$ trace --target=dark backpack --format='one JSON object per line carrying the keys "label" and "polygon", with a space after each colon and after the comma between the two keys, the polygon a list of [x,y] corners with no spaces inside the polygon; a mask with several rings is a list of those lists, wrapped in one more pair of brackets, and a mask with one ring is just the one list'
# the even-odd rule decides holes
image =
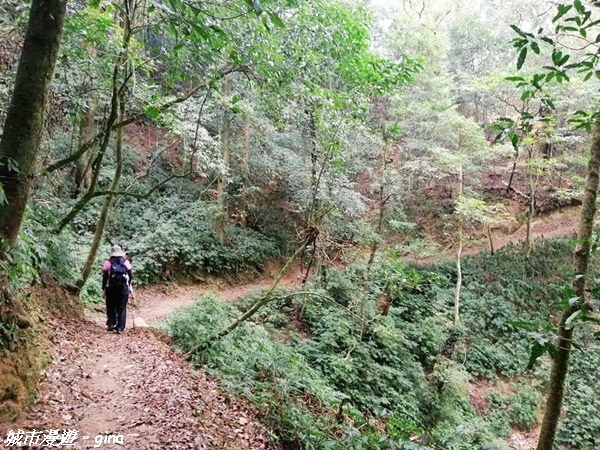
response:
{"label": "dark backpack", "polygon": [[120,259],[110,261],[111,265],[111,268],[109,272],[109,276],[108,285],[112,287],[113,286],[124,286],[128,284],[128,280],[127,269],[124,258],[118,258]]}

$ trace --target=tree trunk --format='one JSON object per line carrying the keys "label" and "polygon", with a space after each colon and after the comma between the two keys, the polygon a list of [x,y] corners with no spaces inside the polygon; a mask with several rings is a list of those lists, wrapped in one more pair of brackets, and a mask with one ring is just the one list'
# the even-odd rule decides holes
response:
{"label": "tree trunk", "polygon": [[528,258],[530,255],[532,247],[531,228],[532,222],[535,212],[535,191],[536,183],[534,180],[534,175],[531,166],[533,157],[531,147],[529,151],[527,163],[528,171],[528,208],[526,222],[526,257]]}
{"label": "tree trunk", "polygon": [[506,194],[510,192],[512,188],[512,184],[516,170],[519,155],[516,152],[515,156],[515,160],[514,158],[513,164],[510,175],[506,190]]}
{"label": "tree trunk", "polygon": [[[77,196],[82,189],[87,189],[91,186],[92,177],[91,164],[93,159],[91,152],[86,152],[77,160],[75,170],[75,195]],[[95,110],[93,100],[90,100],[90,102],[82,112],[82,115],[79,126],[79,135],[78,148],[91,141],[95,135]]]}
{"label": "tree trunk", "polygon": [[13,248],[16,243],[35,171],[35,163],[41,141],[48,94],[61,39],[66,8],[66,0],[32,0],[28,25],[23,47],[19,60],[14,89],[8,111],[0,144],[0,180],[7,202],[0,209],[0,236]]}
{"label": "tree trunk", "polygon": [[[123,21],[124,25],[123,44],[121,52],[115,64],[112,83],[111,112],[107,123],[105,141],[103,145],[105,149],[112,130],[112,124],[118,119],[122,122],[125,110],[124,86],[120,85],[119,80],[119,75],[123,67],[123,83],[127,82],[131,70],[127,63],[129,47],[132,34],[132,18],[126,1]],[[113,197],[112,192],[117,191],[122,171],[123,162],[122,145],[123,126],[117,129],[117,137],[115,147],[115,173],[109,189],[111,193],[106,196],[98,221],[92,243],[84,266],[81,275],[75,284],[81,289],[86,282],[93,268],[107,221]],[[95,177],[101,168],[97,167]]]}
{"label": "tree trunk", "polygon": [[458,241],[458,245],[456,255],[456,260],[457,278],[455,287],[454,302],[454,323],[455,325],[459,323],[460,319],[459,310],[460,312],[460,294],[462,286],[462,272],[461,261],[463,241],[462,230],[462,219],[459,219]]}
{"label": "tree trunk", "polygon": [[495,252],[493,237],[490,224],[487,225],[487,230],[488,238],[490,246],[490,254],[493,256]]}
{"label": "tree trunk", "polygon": [[308,111],[308,130],[311,164],[311,196],[307,222],[308,226],[311,226],[315,219],[317,211],[319,207],[318,202],[318,189],[319,191],[317,169],[318,159],[317,127],[317,126],[312,107]]}
{"label": "tree trunk", "polygon": [[[390,145],[387,143],[382,152],[382,166],[381,182],[379,190],[379,210],[376,231],[377,235],[381,235],[383,228],[383,224],[385,216],[385,205],[386,201],[385,194],[386,174],[389,155]],[[374,242],[371,247],[369,257],[367,264],[367,272],[369,272],[375,257],[378,247],[379,247],[378,242]]]}
{"label": "tree trunk", "polygon": [[[220,173],[217,182],[217,201],[219,205],[219,212],[216,219],[215,226],[218,239],[221,244],[225,244],[227,240],[225,229],[227,214],[227,194],[226,190],[227,180],[227,173]],[[221,146],[222,156],[225,172],[229,171],[231,155],[231,111],[228,104],[224,110],[222,119],[221,138]],[[222,82],[222,94],[229,102],[229,97],[231,93],[231,82],[229,77],[225,77]]]}
{"label": "tree trunk", "polygon": [[[459,311],[460,309],[460,296],[462,285],[462,271],[461,262],[463,242],[463,218],[459,214],[458,223],[458,244],[456,254],[456,259],[457,279],[455,287],[454,302],[454,325],[458,324],[460,319]],[[464,183],[462,161],[459,162],[459,185],[458,189],[459,197],[463,195],[463,185]]]}
{"label": "tree trunk", "polygon": [[[109,215],[110,209],[114,195],[109,193],[105,198],[95,231],[93,240],[84,266],[80,277],[76,284],[81,289],[88,279],[94,265]],[[116,138],[115,153],[115,164],[116,164],[114,177],[109,188],[110,192],[117,192],[122,171],[123,163],[122,141],[123,127],[118,129]],[[122,118],[124,111],[124,99],[120,98],[119,117]]]}
{"label": "tree trunk", "polygon": [[229,334],[245,321],[249,319],[263,306],[271,301],[274,292],[285,274],[300,255],[305,250],[307,246],[315,241],[317,237],[317,230],[312,228],[307,231],[307,236],[303,243],[296,250],[279,272],[268,291],[260,298],[253,303],[239,318],[235,320],[217,334],[216,339],[220,339]]}
{"label": "tree trunk", "polygon": [[579,300],[578,302],[564,311],[559,324],[558,337],[555,344],[556,355],[553,359],[545,411],[538,443],[537,450],[552,450],[564,394],[564,385],[567,374],[574,330],[572,326],[567,326],[567,319],[580,309],[585,302],[585,295],[586,279],[592,242],[594,219],[596,212],[596,203],[598,191],[600,164],[600,125],[596,125],[594,130],[592,146],[589,158],[586,184],[579,226],[577,244],[574,258],[575,278],[573,282],[573,287]]}
{"label": "tree trunk", "polygon": [[[308,133],[310,150],[311,166],[311,184],[310,188],[311,196],[306,221],[309,228],[314,226],[317,221],[319,207],[318,190],[319,192],[318,160],[317,125],[314,115],[314,111],[312,105],[305,111],[308,115]],[[309,256],[308,264],[306,267],[306,271],[301,282],[303,287],[307,281],[315,261],[317,249],[317,245],[316,240],[312,242],[312,250]],[[301,269],[304,262],[301,259]],[[306,245],[304,250],[308,249],[308,245]],[[302,259],[305,257],[303,253]]]}
{"label": "tree trunk", "polygon": [[[457,278],[455,287],[454,302],[454,324],[457,325],[460,319],[460,296],[462,285],[462,270],[461,263],[463,244],[463,233],[464,219],[459,212],[458,219],[458,244],[456,254],[456,260]],[[462,197],[464,190],[464,181],[463,164],[462,159],[459,160],[458,175],[458,198]],[[463,144],[463,135],[459,131],[458,142],[458,151],[461,155]]]}
{"label": "tree trunk", "polygon": [[243,227],[247,227],[247,198],[250,187],[250,172],[249,165],[250,143],[250,115],[248,111],[245,111],[243,118],[242,136],[243,138],[242,147],[241,168],[243,183],[240,204],[239,219],[240,223]]}

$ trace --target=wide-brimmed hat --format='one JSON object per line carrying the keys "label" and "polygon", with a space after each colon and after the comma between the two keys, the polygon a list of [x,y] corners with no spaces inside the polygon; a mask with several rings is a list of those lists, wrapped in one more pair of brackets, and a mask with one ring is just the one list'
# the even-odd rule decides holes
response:
{"label": "wide-brimmed hat", "polygon": [[111,249],[110,257],[125,257],[125,253],[122,248],[118,245],[114,245]]}

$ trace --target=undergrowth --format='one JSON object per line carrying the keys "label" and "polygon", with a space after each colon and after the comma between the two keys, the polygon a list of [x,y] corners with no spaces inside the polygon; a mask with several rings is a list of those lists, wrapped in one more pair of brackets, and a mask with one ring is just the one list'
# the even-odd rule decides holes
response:
{"label": "undergrowth", "polygon": [[[214,339],[215,334],[250,305],[259,293],[237,302],[235,306],[222,304],[214,298],[205,298],[170,324],[177,343],[184,352],[192,351],[192,360],[220,377],[228,388],[249,398],[260,409],[264,421],[275,433],[285,448],[338,449],[507,449],[506,439],[517,429],[530,432],[538,422],[547,377],[548,359],[543,357],[537,367],[527,368],[532,344],[531,333],[516,324],[523,321],[543,328],[559,310],[558,304],[570,275],[571,242],[564,240],[537,243],[528,259],[519,247],[509,247],[494,254],[465,258],[460,327],[452,324],[452,307],[455,272],[450,262],[431,267],[407,267],[390,256],[379,260],[368,273],[366,266],[356,265],[343,270],[327,269],[299,292],[280,292],[248,322],[220,341]],[[582,330],[583,351],[575,353],[565,405],[568,414],[559,431],[559,441],[574,448],[593,449],[600,433],[593,411],[598,411],[598,386],[590,377],[598,363],[598,349]],[[474,380],[488,387],[476,410],[472,403],[471,394]],[[384,302],[389,301],[389,314],[384,315]]]}

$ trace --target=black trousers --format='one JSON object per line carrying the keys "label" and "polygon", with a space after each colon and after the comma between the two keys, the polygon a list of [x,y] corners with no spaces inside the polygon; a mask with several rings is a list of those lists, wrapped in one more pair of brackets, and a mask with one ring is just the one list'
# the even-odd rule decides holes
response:
{"label": "black trousers", "polygon": [[125,329],[126,323],[126,312],[129,294],[128,286],[121,287],[121,286],[109,287],[106,290],[106,300],[107,326],[121,331]]}

